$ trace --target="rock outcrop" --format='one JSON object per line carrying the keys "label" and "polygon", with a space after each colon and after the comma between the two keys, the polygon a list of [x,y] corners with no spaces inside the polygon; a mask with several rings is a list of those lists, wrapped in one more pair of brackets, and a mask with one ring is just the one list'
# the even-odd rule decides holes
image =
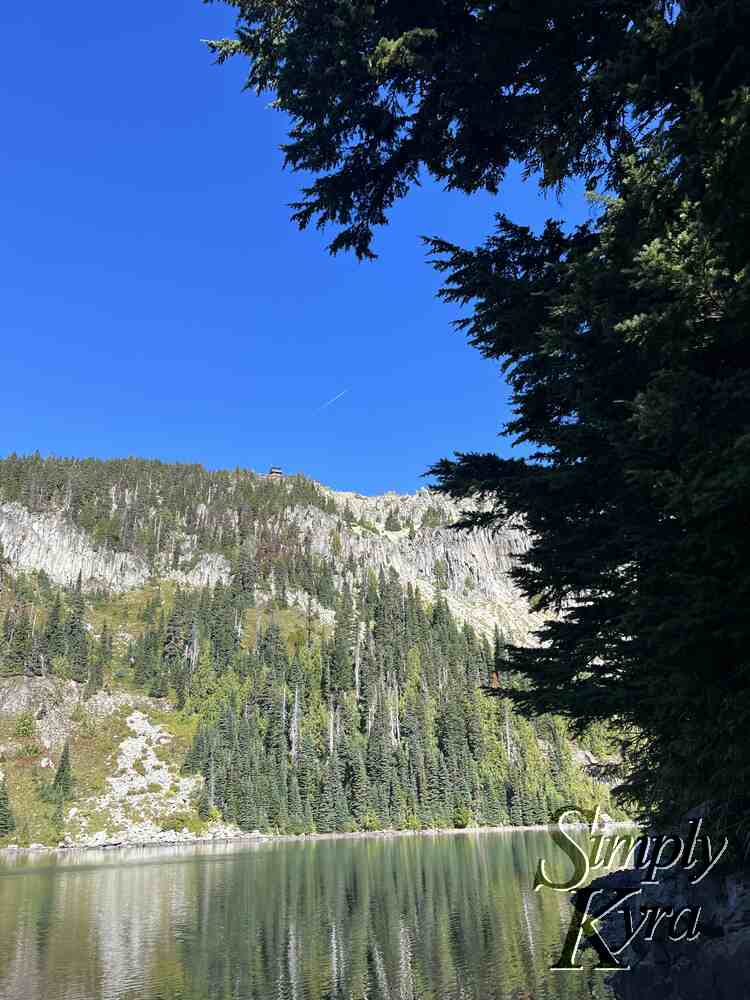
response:
{"label": "rock outcrop", "polygon": [[105,589],[113,591],[122,591],[142,586],[150,576],[150,570],[145,560],[131,553],[100,550],[94,547],[90,538],[60,514],[46,513],[32,513],[16,503],[0,503],[0,542],[11,565],[23,570],[42,570],[53,582],[63,585],[74,584],[80,572],[85,589]]}
{"label": "rock outcrop", "polygon": [[[84,686],[69,680],[53,677],[16,676],[0,678],[0,720],[14,720],[20,715],[29,715],[34,721],[34,734],[45,750],[59,751],[73,730],[73,718],[83,707],[90,716],[103,719],[126,707],[131,708],[151,705],[152,701],[145,696],[122,691],[113,692],[99,691],[91,698],[85,699]],[[0,741],[0,754],[6,749]]]}
{"label": "rock outcrop", "polygon": [[[498,623],[509,640],[526,643],[539,621],[510,579],[510,571],[516,558],[528,547],[528,537],[521,528],[506,526],[493,533],[486,530],[457,531],[447,527],[461,515],[457,505],[424,489],[408,496],[391,493],[371,497],[321,488],[335,501],[337,516],[314,506],[296,506],[286,515],[310,541],[314,551],[329,557],[334,551],[341,565],[351,557],[356,563],[375,570],[394,568],[404,584],[418,585],[425,599],[432,600],[440,589],[458,618],[488,633]],[[14,502],[0,504],[0,540],[12,569],[44,571],[55,584],[72,585],[80,572],[86,590],[105,589],[116,593],[140,587],[153,577],[169,578],[187,587],[227,582],[231,571],[226,557],[218,552],[196,552],[196,536],[185,534],[180,542],[181,560],[176,568],[163,564],[163,554],[150,564],[143,556],[129,552],[115,552],[98,545],[60,513],[32,513]],[[401,530],[388,530],[389,515],[395,515]]]}
{"label": "rock outcrop", "polygon": [[[65,810],[63,847],[188,843],[200,840],[223,840],[249,836],[238,828],[215,817],[195,829],[195,803],[204,781],[201,776],[179,774],[184,750],[175,747],[174,737],[155,718],[169,709],[166,704],[146,696],[123,691],[101,691],[85,700],[83,686],[54,677],[0,677],[0,718],[5,735],[0,734],[0,779],[4,774],[4,762],[26,757],[26,766],[39,767],[37,778],[51,780],[64,743],[90,728],[89,739],[98,732],[104,736],[106,773],[102,790],[94,794],[78,794]],[[73,772],[91,765],[91,753],[103,754],[89,743],[88,761],[74,760]],[[21,735],[17,725],[19,720],[29,720]],[[31,848],[41,849],[45,845],[37,844]]]}
{"label": "rock outcrop", "polygon": [[67,812],[67,831],[66,846],[95,847],[105,844],[138,844],[188,842],[203,839],[228,839],[245,835],[238,827],[216,820],[198,834],[184,826],[204,780],[199,776],[179,776],[174,763],[166,757],[172,738],[162,727],[151,722],[143,711],[133,711],[125,721],[130,733],[118,746],[113,771],[106,779],[107,789],[102,795],[90,797],[70,807]]}
{"label": "rock outcrop", "polygon": [[218,582],[225,583],[229,581],[231,568],[229,563],[225,557],[219,553],[206,553],[199,558],[195,565],[188,569],[173,570],[164,574],[168,578],[184,586],[194,587],[213,586]]}
{"label": "rock outcrop", "polygon": [[[591,887],[606,892],[597,901],[597,910],[613,901],[612,890],[641,886],[641,893],[630,906],[633,928],[644,919],[645,907],[661,907],[676,915],[686,907],[691,908],[691,916],[682,918],[674,936],[686,932],[685,940],[677,941],[669,939],[670,921],[668,917],[658,924],[651,941],[647,941],[648,927],[618,959],[630,969],[613,974],[608,981],[618,1000],[731,1000],[747,995],[750,982],[750,884],[742,877],[712,873],[696,886],[689,883],[696,873],[680,868],[659,873],[658,885],[641,884],[646,872],[633,870],[617,871],[593,881]],[[612,949],[625,940],[625,921],[621,910],[602,920],[602,935]],[[691,941],[693,915],[699,910],[696,939]]]}
{"label": "rock outcrop", "polygon": [[[404,583],[418,585],[424,597],[431,600],[436,596],[438,584],[456,616],[484,632],[499,624],[506,638],[519,643],[526,642],[542,619],[533,613],[511,579],[510,572],[517,557],[529,547],[528,534],[519,528],[505,527],[493,532],[483,529],[468,531],[449,528],[461,516],[458,505],[425,489],[411,495],[386,494],[373,497],[329,491],[340,512],[348,508],[359,523],[348,526],[340,518],[313,507],[298,507],[290,515],[302,532],[310,537],[314,550],[327,556],[335,543],[340,549],[342,560],[361,561],[375,571],[392,567]],[[443,527],[427,528],[420,526],[428,511],[439,512],[444,522]],[[403,526],[400,531],[388,531],[385,526],[388,516],[394,510]]]}

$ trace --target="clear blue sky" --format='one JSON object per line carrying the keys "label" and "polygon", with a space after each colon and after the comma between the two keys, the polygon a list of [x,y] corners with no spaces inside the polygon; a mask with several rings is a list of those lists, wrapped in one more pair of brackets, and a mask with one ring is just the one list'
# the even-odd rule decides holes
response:
{"label": "clear blue sky", "polygon": [[[289,206],[302,179],[280,168],[286,120],[263,100],[241,90],[244,65],[215,66],[199,39],[232,33],[231,8],[189,0],[133,1],[123,6],[82,0],[74,4],[2,4],[0,27],[5,41],[0,102],[3,183],[0,192],[3,238],[0,248],[0,455],[13,451],[101,457],[135,455],[223,467],[280,465],[290,472],[302,471],[334,487],[367,493],[418,488],[425,467],[454,450],[509,450],[497,433],[507,413],[507,392],[496,367],[481,358],[449,324],[456,312],[435,298],[439,277],[424,263],[423,232],[474,245],[490,231],[492,212],[501,209],[520,222],[537,226],[549,215],[576,220],[589,213],[579,193],[560,204],[513,176],[496,199],[448,194],[428,185],[400,204],[377,240],[378,261],[359,264],[352,256],[329,257],[324,233],[300,232],[289,222]],[[345,389],[345,395],[326,408],[320,406]]]}

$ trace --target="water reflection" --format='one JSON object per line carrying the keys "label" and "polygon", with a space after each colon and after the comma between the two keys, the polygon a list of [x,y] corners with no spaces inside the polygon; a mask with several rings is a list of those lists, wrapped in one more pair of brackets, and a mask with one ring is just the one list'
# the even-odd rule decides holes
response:
{"label": "water reflection", "polygon": [[[23,856],[0,867],[0,995],[11,999],[37,997],[47,1000],[254,1000],[465,1000],[606,997],[600,973],[556,974],[547,971],[564,935],[569,913],[565,894],[530,891],[537,859],[555,852],[546,833],[525,833],[307,842],[88,853],[58,861]],[[568,873],[563,857],[557,875]]]}

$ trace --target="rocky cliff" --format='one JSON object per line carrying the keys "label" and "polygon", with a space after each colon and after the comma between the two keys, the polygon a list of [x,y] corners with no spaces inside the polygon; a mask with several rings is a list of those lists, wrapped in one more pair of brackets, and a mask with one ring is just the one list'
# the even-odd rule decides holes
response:
{"label": "rocky cliff", "polygon": [[100,587],[116,591],[125,590],[143,585],[150,575],[149,567],[142,558],[128,553],[95,548],[87,534],[73,525],[61,513],[33,513],[16,503],[1,503],[0,508],[0,541],[13,569],[44,571],[52,581],[64,585],[74,584],[79,572],[88,589]]}
{"label": "rocky cliff", "polygon": [[61,513],[32,513],[17,503],[1,503],[0,508],[0,541],[12,568],[44,571],[53,582],[66,586],[73,585],[80,572],[84,588],[88,590],[106,589],[117,593],[141,586],[154,576],[163,576],[187,586],[214,585],[218,580],[227,581],[229,574],[229,564],[221,553],[209,553],[193,558],[194,540],[187,534],[183,536],[183,561],[189,568],[167,569],[163,560],[148,561],[141,556],[96,546],[88,534],[75,526]]}
{"label": "rocky cliff", "polygon": [[[393,567],[403,582],[418,585],[424,597],[431,601],[439,588],[458,618],[487,633],[498,623],[508,640],[526,642],[538,619],[509,578],[514,559],[527,548],[528,540],[522,529],[505,527],[493,534],[485,530],[455,531],[448,526],[460,516],[458,506],[423,489],[412,495],[386,494],[371,497],[321,488],[335,506],[335,514],[310,505],[292,506],[287,516],[311,542],[312,549],[324,557],[335,553],[340,564],[351,559],[376,571]],[[0,503],[0,540],[12,569],[43,570],[53,582],[71,586],[80,572],[85,589],[121,592],[143,586],[152,576],[167,577],[189,587],[228,581],[231,566],[220,552],[196,553],[195,537],[186,531],[181,537],[181,557],[176,567],[161,556],[149,561],[141,555],[102,547],[60,512],[32,513],[18,503]],[[401,529],[388,530],[389,515],[395,515]],[[422,525],[431,516],[430,526]]]}
{"label": "rocky cliff", "polygon": [[[528,538],[522,530],[506,527],[494,533],[484,530],[458,531],[449,527],[459,516],[459,507],[422,489],[414,495],[385,494],[372,497],[330,491],[339,511],[350,509],[360,523],[339,525],[341,519],[311,507],[294,509],[292,516],[304,533],[308,533],[316,550],[324,554],[330,552],[334,537],[344,559],[353,558],[377,570],[391,566],[405,583],[417,584],[425,597],[432,600],[439,585],[455,615],[484,631],[491,630],[497,622],[508,638],[520,643],[526,641],[537,619],[511,580],[510,573],[515,558],[528,548]],[[420,528],[427,511],[440,512],[445,526]],[[389,531],[386,526],[390,512],[395,512],[403,527],[397,531]]]}

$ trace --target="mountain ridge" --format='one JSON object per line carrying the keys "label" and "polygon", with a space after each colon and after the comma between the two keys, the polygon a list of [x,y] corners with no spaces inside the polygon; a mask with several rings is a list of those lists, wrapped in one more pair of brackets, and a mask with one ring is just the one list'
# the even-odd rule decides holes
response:
{"label": "mountain ridge", "polygon": [[[315,551],[327,557],[337,530],[344,557],[365,558],[377,569],[393,564],[403,581],[418,585],[429,600],[437,593],[436,578],[444,569],[446,596],[455,615],[488,633],[499,623],[513,642],[527,642],[537,620],[509,577],[513,557],[522,553],[529,543],[522,529],[508,527],[492,534],[484,529],[460,532],[444,527],[459,518],[461,510],[455,503],[424,488],[412,494],[385,493],[367,496],[350,491],[336,491],[314,480],[306,480],[332,503],[335,513],[307,504],[292,504],[287,511],[290,519],[313,538]],[[231,571],[230,563],[221,551],[205,551],[196,557],[195,536],[185,530],[181,536],[182,551],[179,563],[169,568],[136,552],[97,547],[88,533],[66,517],[65,507],[33,512],[18,502],[0,501],[0,543],[13,564],[24,570],[43,570],[55,583],[71,586],[80,571],[84,589],[104,588],[119,591],[140,587],[156,575],[193,587],[228,581]],[[411,527],[389,532],[386,525],[391,512]],[[275,482],[281,488],[298,477],[288,477]],[[249,470],[241,470],[260,481],[266,478]],[[232,475],[226,469],[209,475]]]}

